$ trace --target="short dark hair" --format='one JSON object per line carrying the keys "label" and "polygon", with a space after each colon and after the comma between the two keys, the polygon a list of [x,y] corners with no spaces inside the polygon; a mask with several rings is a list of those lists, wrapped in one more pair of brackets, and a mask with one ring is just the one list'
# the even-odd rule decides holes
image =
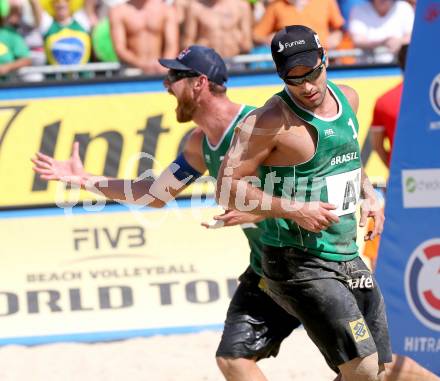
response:
{"label": "short dark hair", "polygon": [[402,70],[403,71],[405,70],[407,53],[408,47],[409,45],[407,44],[403,44],[405,45],[402,45],[397,55],[397,59],[399,66]]}

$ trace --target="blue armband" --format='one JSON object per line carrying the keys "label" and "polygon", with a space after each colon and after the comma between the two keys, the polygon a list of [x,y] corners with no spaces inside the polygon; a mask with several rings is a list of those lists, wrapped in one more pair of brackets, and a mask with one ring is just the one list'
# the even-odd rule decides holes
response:
{"label": "blue armband", "polygon": [[187,186],[193,182],[202,175],[202,174],[191,166],[187,161],[181,152],[178,157],[175,159],[171,165],[171,169],[173,172],[173,174],[178,180],[184,182]]}

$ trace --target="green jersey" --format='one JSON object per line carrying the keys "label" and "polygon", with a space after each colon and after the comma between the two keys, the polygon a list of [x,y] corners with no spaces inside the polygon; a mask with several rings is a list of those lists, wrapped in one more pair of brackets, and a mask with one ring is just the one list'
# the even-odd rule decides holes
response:
{"label": "green jersey", "polygon": [[265,224],[265,230],[261,240],[265,244],[277,247],[296,247],[311,254],[327,260],[336,261],[345,261],[350,260],[358,256],[358,248],[356,242],[357,226],[355,212],[360,196],[361,168],[360,150],[357,139],[358,127],[358,121],[348,101],[340,89],[328,80],[328,90],[332,93],[338,104],[338,112],[335,117],[327,118],[322,118],[306,110],[296,103],[286,89],[276,95],[287,105],[289,109],[307,123],[315,128],[317,135],[317,145],[315,154],[309,161],[291,166],[262,166],[261,171],[262,181],[265,190],[270,189],[275,196],[295,200],[300,202],[319,201],[328,202],[336,205],[337,209],[333,212],[339,216],[340,221],[329,226],[327,230],[315,233],[303,229],[293,221],[288,219],[266,219]]}
{"label": "green jersey", "polygon": [[[225,132],[223,136],[215,147],[210,144],[206,136],[203,138],[203,154],[205,163],[211,176],[217,178],[219,169],[226,153],[230,147],[233,137],[235,128],[241,120],[243,120],[255,107],[245,105],[241,107],[239,112]],[[261,265],[262,245],[260,238],[262,234],[262,222],[255,224],[248,224],[242,225],[242,229],[248,240],[251,251],[250,256],[250,263],[252,268],[257,274],[262,275]]]}
{"label": "green jersey", "polygon": [[10,63],[18,59],[25,58],[30,58],[30,54],[29,49],[26,44],[22,36],[14,29],[10,27],[6,26],[0,28],[0,64]]}

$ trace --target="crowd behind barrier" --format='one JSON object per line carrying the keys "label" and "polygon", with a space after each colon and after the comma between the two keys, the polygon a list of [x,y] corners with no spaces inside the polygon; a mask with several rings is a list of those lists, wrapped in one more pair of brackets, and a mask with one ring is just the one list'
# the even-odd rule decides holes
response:
{"label": "crowd behind barrier", "polygon": [[[98,78],[118,78],[125,77],[145,76],[145,73],[139,68],[129,67],[118,62],[92,62],[94,63],[63,65],[39,65],[23,67],[13,73],[9,76],[7,85],[13,83],[28,82],[68,80],[75,80],[79,79],[84,80],[90,79],[95,80]],[[251,72],[257,72],[263,70],[274,70],[275,68],[270,54],[245,54],[229,58],[226,61],[230,71]],[[358,65],[372,67],[384,64],[377,62],[374,53],[358,49],[349,49],[351,50],[329,51],[329,59],[337,64],[332,66],[344,67],[348,65],[342,65],[337,63],[339,59],[347,58],[362,59],[363,64]],[[382,54],[387,48],[378,49],[378,54]],[[389,64],[396,65],[395,60]],[[357,65],[349,65],[352,67]]]}
{"label": "crowd behind barrier", "polygon": [[7,81],[36,81],[48,79],[85,79],[99,76],[164,75],[166,70],[157,63],[158,58],[173,58],[189,45],[198,44],[214,48],[228,61],[231,70],[256,70],[273,68],[270,53],[270,42],[274,33],[286,25],[303,24],[315,30],[320,37],[322,46],[328,50],[332,65],[363,65],[393,63],[400,46],[409,42],[412,30],[415,2],[403,0],[220,0],[167,0],[161,1],[139,0],[0,0],[0,79],[3,84]]}

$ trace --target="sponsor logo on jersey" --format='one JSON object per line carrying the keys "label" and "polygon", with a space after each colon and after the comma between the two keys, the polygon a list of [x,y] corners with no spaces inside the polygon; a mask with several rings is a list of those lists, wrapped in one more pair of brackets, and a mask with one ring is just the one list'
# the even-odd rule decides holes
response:
{"label": "sponsor logo on jersey", "polygon": [[369,338],[370,336],[368,329],[365,322],[363,318],[361,318],[351,322],[348,322],[353,336],[356,342],[360,342],[365,340]]}
{"label": "sponsor logo on jersey", "polygon": [[336,156],[331,159],[331,165],[337,165],[352,161],[353,160],[358,159],[358,155],[356,151],[355,152],[351,152],[346,154]]}
{"label": "sponsor logo on jersey", "polygon": [[440,331],[440,237],[422,242],[413,252],[408,261],[405,272],[405,292],[408,303],[413,313],[422,324],[436,331]]}
{"label": "sponsor logo on jersey", "polygon": [[329,128],[329,129],[324,130],[325,137],[335,136],[333,135],[335,135],[335,131],[334,133],[333,129]]}

